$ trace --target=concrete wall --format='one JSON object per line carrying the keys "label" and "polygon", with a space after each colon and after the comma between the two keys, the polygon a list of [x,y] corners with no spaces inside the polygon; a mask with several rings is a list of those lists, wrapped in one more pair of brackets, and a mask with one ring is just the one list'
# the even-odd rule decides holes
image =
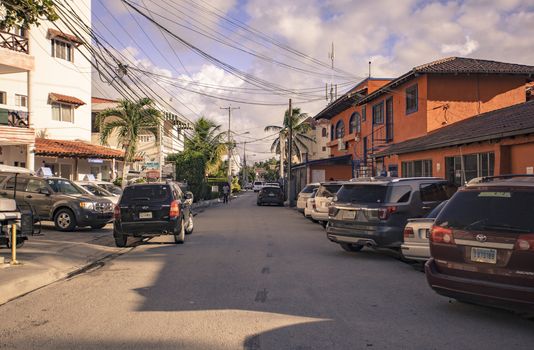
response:
{"label": "concrete wall", "polygon": [[525,87],[526,81],[525,77],[519,76],[493,75],[428,75],[428,100],[427,131],[431,131],[452,123],[483,113],[525,102],[526,98]]}

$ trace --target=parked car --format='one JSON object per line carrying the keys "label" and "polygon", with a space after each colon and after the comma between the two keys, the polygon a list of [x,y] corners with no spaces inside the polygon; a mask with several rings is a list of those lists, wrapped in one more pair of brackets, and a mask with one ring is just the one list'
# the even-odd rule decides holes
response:
{"label": "parked car", "polygon": [[281,187],[279,183],[277,182],[268,182],[264,184],[264,186],[273,187]]}
{"label": "parked car", "polygon": [[328,220],[328,208],[334,197],[337,192],[345,182],[337,181],[322,182],[319,187],[315,196],[315,206],[312,211],[311,214],[312,219],[317,221],[325,225]]}
{"label": "parked car", "polygon": [[409,218],[404,230],[404,242],[401,246],[401,250],[403,257],[409,260],[422,261],[428,260],[430,256],[429,239],[430,231],[437,216],[448,202],[448,200],[442,202],[429,213],[429,214],[422,218]]}
{"label": "parked car", "polygon": [[526,175],[512,175],[481,178],[470,182],[456,193],[436,219],[430,235],[430,249],[432,257],[426,262],[425,269],[428,284],[439,294],[462,301],[484,304],[515,310],[534,316],[534,177]]}
{"label": "parked car", "polygon": [[260,181],[255,181],[253,184],[253,188],[254,192],[259,192],[263,186],[264,184],[264,182]]}
{"label": "parked car", "polygon": [[303,188],[298,195],[297,200],[297,210],[302,213],[304,213],[304,210],[306,206],[306,202],[309,197],[313,194],[313,190],[319,187],[320,183],[310,183]]}
{"label": "parked car", "polygon": [[113,217],[113,204],[107,199],[88,194],[69,180],[63,178],[53,177],[44,178],[26,174],[16,176],[16,187],[15,183],[15,175],[8,175],[0,185],[0,197],[12,198],[14,192],[16,192],[16,200],[19,205],[29,204],[38,218],[42,220],[53,220],[57,230],[64,231],[71,231],[78,227],[89,226],[95,229],[103,228]]}
{"label": "parked car", "polygon": [[399,250],[403,240],[403,232],[408,218],[423,217],[443,201],[448,199],[457,188],[445,180],[438,178],[427,177],[409,178],[389,178],[381,177],[354,181],[346,183],[341,187],[329,209],[329,218],[326,230],[328,239],[333,242],[339,244],[346,251],[359,251],[365,246],[376,248],[388,248]]}
{"label": "parked car", "polygon": [[311,219],[312,211],[314,210],[315,204],[315,198],[318,188],[315,188],[312,193],[310,197],[308,197],[306,201],[306,205],[304,209],[304,216]]}
{"label": "parked car", "polygon": [[94,195],[98,197],[105,198],[111,201],[114,205],[118,203],[119,197],[115,195],[101,187],[97,185],[92,182],[84,181],[78,181],[74,183],[77,185],[83,190],[89,194],[90,194]]}
{"label": "parked car", "polygon": [[163,235],[173,235],[176,243],[181,244],[185,242],[185,235],[193,232],[193,215],[190,209],[192,192],[183,193],[179,186],[172,182],[166,183],[153,183],[128,185],[124,190],[119,202],[114,208],[114,229],[113,233],[116,245],[120,247],[126,247],[128,236],[147,238]]}
{"label": "parked car", "polygon": [[96,180],[91,182],[103,188],[109,192],[117,196],[120,196],[122,193],[122,188],[110,182]]}
{"label": "parked car", "polygon": [[283,206],[284,204],[284,194],[280,187],[270,186],[264,186],[258,193],[257,201],[257,205],[260,206],[267,204],[271,205],[272,204]]}

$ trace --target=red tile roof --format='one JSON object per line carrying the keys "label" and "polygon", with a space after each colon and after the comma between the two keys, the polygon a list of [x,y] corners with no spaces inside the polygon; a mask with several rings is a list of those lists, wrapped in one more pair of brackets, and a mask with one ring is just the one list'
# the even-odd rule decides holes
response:
{"label": "red tile roof", "polygon": [[75,97],[60,94],[56,93],[49,93],[49,98],[54,102],[62,102],[80,106],[81,105],[85,105],[85,102]]}
{"label": "red tile roof", "polygon": [[96,97],[92,97],[91,100],[92,103],[116,103],[119,101],[110,99]]}
{"label": "red tile roof", "polygon": [[102,158],[109,159],[113,158],[123,160],[124,158],[124,151],[109,148],[80,141],[74,141],[60,140],[37,138],[35,141],[35,154],[43,156],[58,156],[65,157],[88,158]]}
{"label": "red tile roof", "polygon": [[53,38],[58,37],[76,44],[83,44],[83,42],[81,39],[74,35],[62,32],[58,30],[50,28],[49,30],[48,28],[48,36],[49,38]]}

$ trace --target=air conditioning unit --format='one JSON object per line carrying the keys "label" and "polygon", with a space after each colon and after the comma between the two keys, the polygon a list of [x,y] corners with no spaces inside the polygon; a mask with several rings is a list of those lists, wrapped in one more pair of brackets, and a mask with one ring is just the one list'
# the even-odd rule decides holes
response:
{"label": "air conditioning unit", "polygon": [[339,137],[338,142],[338,150],[346,150],[347,148],[346,149],[346,144],[341,137],[340,139]]}

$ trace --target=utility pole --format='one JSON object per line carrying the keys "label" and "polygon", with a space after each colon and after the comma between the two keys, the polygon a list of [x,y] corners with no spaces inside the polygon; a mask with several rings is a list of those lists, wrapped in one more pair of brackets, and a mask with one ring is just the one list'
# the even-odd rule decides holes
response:
{"label": "utility pole", "polygon": [[228,136],[227,134],[228,141],[227,139],[228,145],[228,161],[227,159],[228,169],[227,174],[228,180],[230,183],[232,177],[231,170],[231,155],[232,153],[231,148],[232,150],[231,143],[231,111],[234,110],[240,109],[240,107],[234,107],[228,106],[230,107],[220,107],[220,109],[223,109],[228,110]]}
{"label": "utility pole", "polygon": [[289,128],[288,147],[288,172],[287,177],[288,181],[287,185],[288,197],[288,206],[291,207],[293,202],[291,186],[291,180],[292,176],[291,172],[292,154],[292,141],[293,131],[292,108],[292,101],[293,100],[289,99],[289,107],[288,124]]}
{"label": "utility pole", "polygon": [[245,188],[248,182],[246,164],[246,140],[243,144],[243,185]]}

